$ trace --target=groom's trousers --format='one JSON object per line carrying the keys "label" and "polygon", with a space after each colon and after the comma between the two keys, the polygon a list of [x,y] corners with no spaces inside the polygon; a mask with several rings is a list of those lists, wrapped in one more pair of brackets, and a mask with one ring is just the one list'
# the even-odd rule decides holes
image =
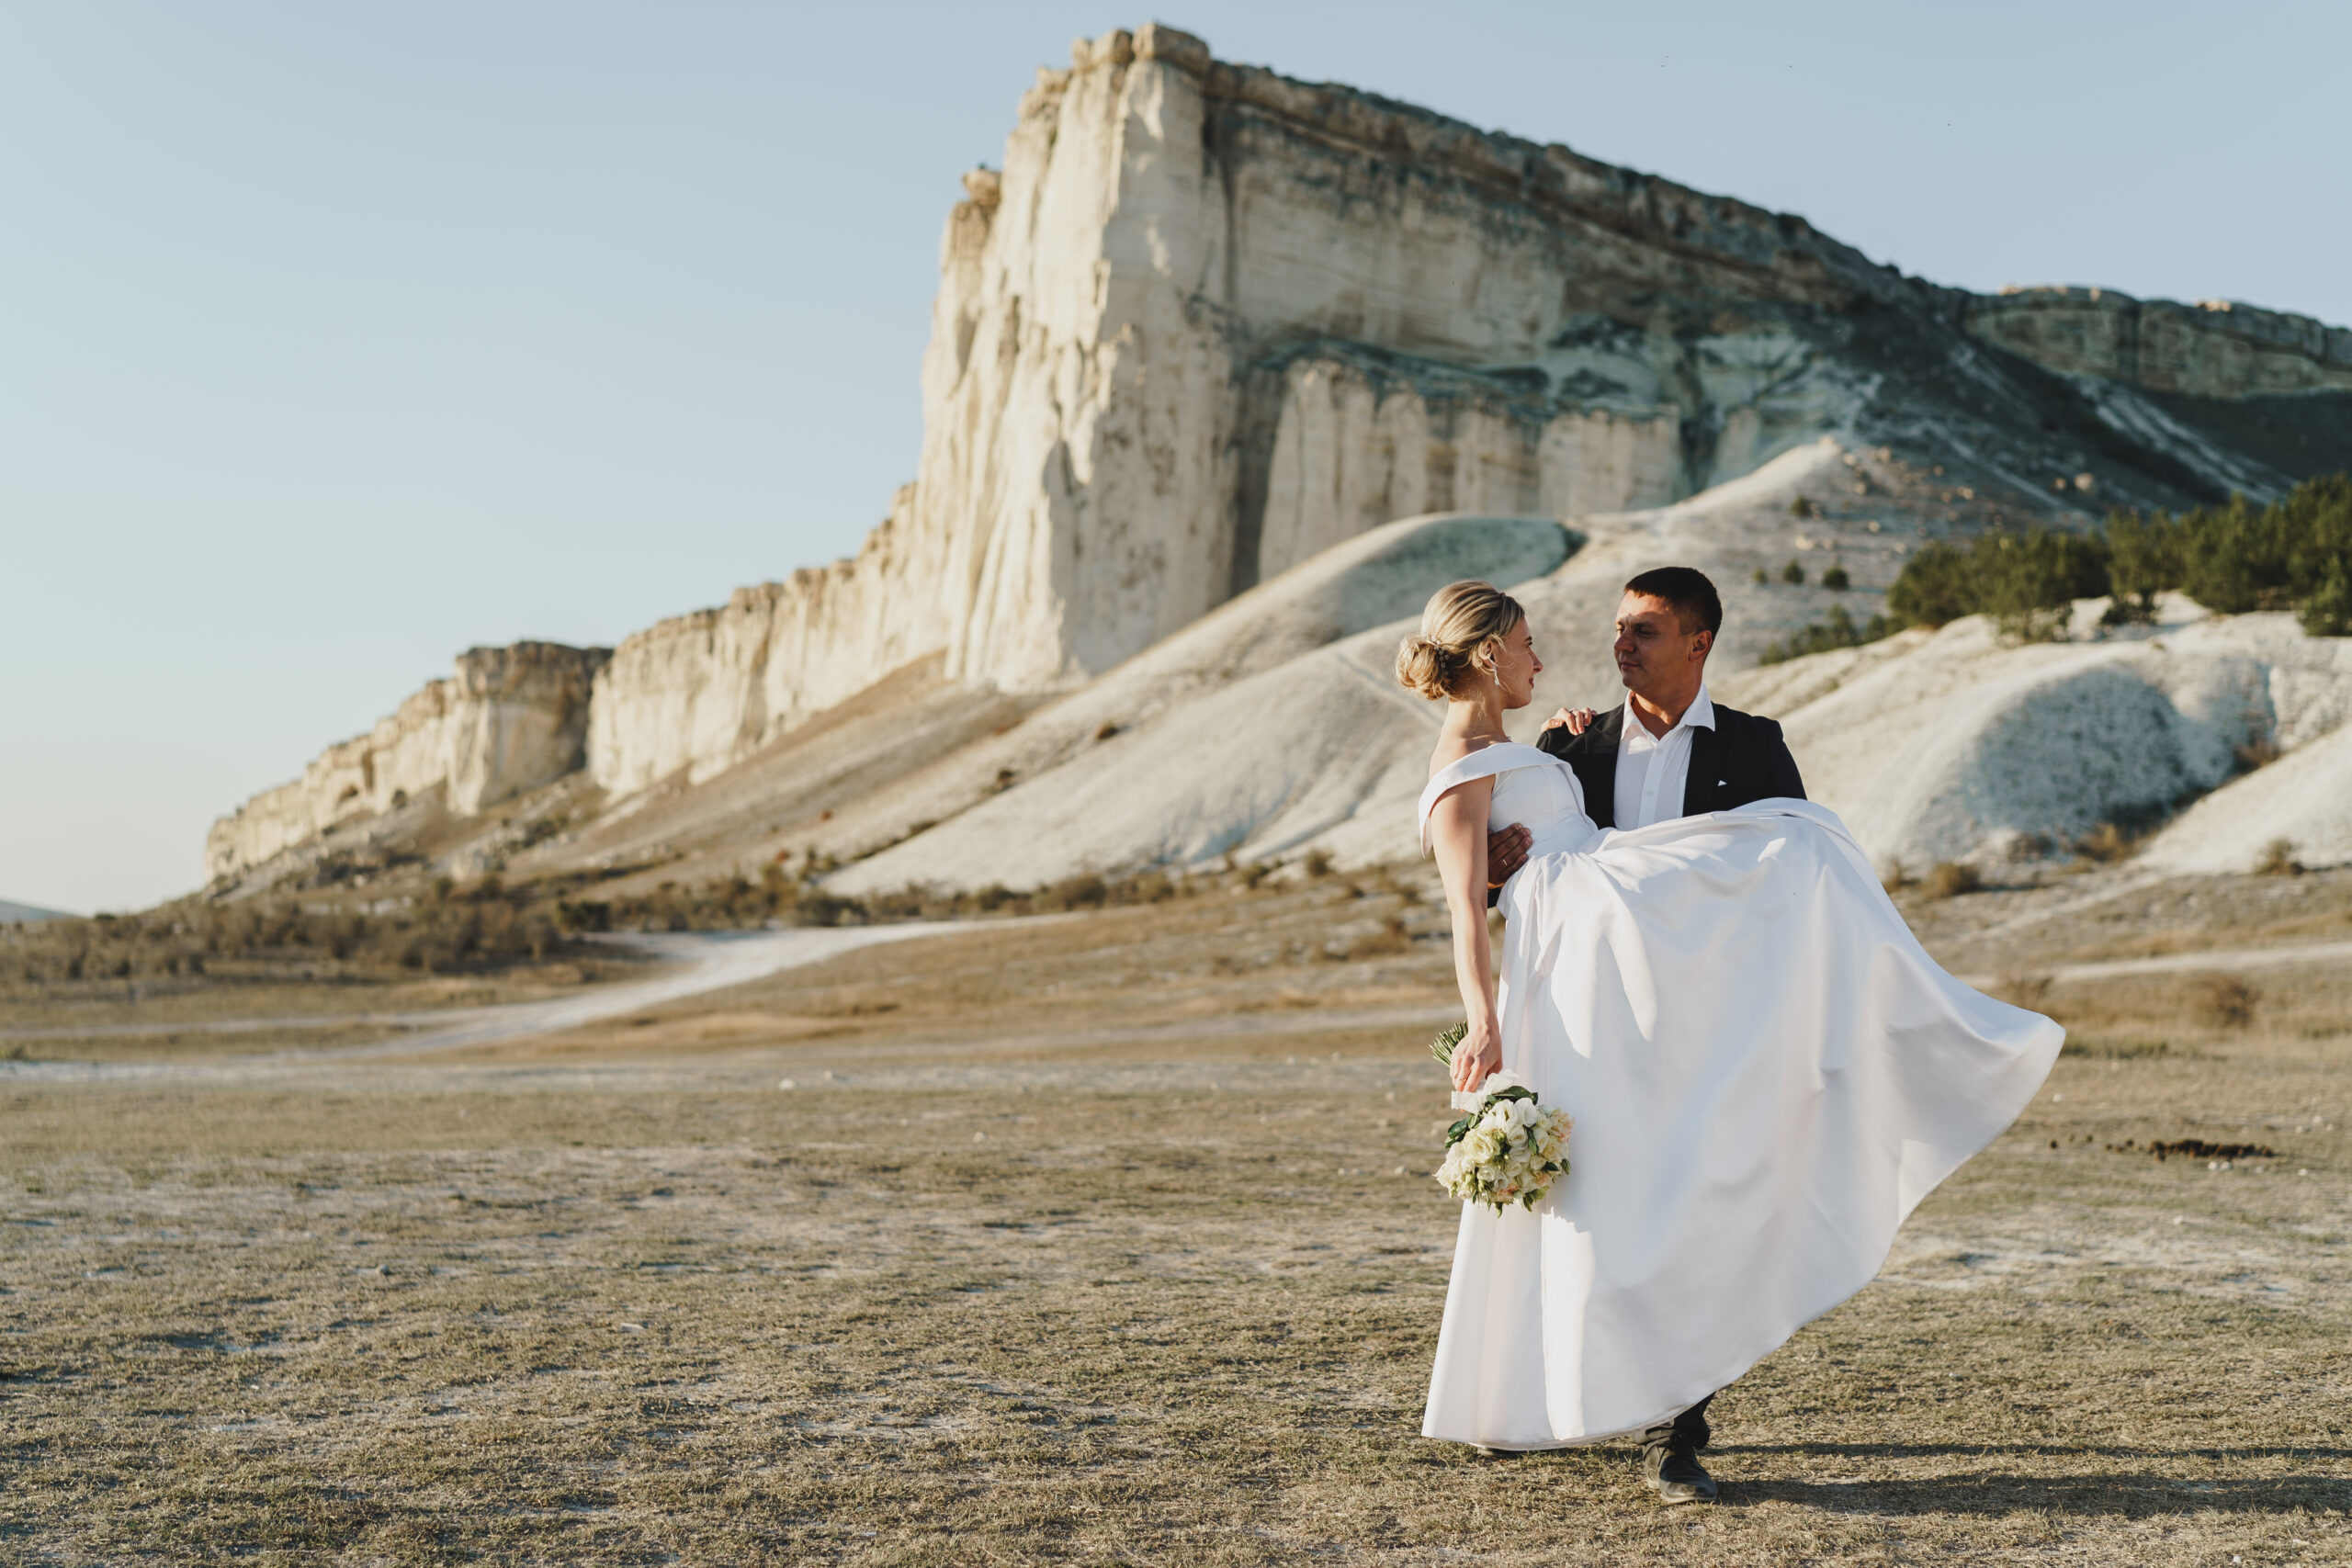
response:
{"label": "groom's trousers", "polygon": [[1639,1438],[1643,1449],[1661,1448],[1693,1455],[1707,1446],[1711,1437],[1711,1429],[1705,1413],[1714,1394],[1711,1393],[1678,1415],[1671,1420],[1644,1429]]}

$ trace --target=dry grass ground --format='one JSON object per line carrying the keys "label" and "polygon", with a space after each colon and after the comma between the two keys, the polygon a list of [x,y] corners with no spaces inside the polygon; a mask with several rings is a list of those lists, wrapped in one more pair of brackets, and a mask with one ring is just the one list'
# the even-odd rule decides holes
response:
{"label": "dry grass ground", "polygon": [[2065,964],[2163,956],[2198,951],[2352,940],[2352,867],[2290,876],[2155,877],[2128,863],[2083,874],[2063,874],[2030,886],[1939,900],[1914,887],[1897,899],[1920,939],[1956,972],[2045,969]]}
{"label": "dry grass ground", "polygon": [[[2261,974],[2250,1014],[2207,1017],[2195,975],[2044,992],[2086,1037],[2017,1127],[1927,1201],[1878,1282],[1774,1354],[1719,1402],[1716,1508],[1658,1510],[1619,1447],[1492,1461],[1416,1437],[1454,1217],[1427,1179],[1443,1094],[1418,1041],[1446,1008],[1434,910],[1385,884],[1329,881],[1286,891],[992,929],[885,949],[502,1055],[338,1067],[164,1060],[0,1068],[0,1559],[35,1562],[2352,1562],[2351,1004],[2332,970]],[[1913,911],[1951,963],[2031,985],[2097,914],[2038,915],[2035,893],[1983,894]],[[2177,1137],[2267,1145],[2275,1158],[2155,1161],[2137,1150]],[[2251,883],[2206,885],[2203,900],[2270,896]]]}

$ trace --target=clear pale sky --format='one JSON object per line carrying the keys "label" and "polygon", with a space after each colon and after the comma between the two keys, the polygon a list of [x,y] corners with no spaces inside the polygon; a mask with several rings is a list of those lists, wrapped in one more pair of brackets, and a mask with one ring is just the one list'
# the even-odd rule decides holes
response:
{"label": "clear pale sky", "polygon": [[[918,386],[940,228],[966,167],[995,162],[1034,66],[1067,63],[1069,39],[1151,18],[1088,4],[814,6],[720,3],[141,4],[0,0],[0,898],[85,910],[139,907],[197,886],[208,822],[388,712],[464,647],[531,637],[597,643],[853,547],[915,465]],[[1952,285],[2095,282],[2148,297],[2229,297],[2352,323],[2350,6],[1786,5],[1200,4],[1164,15],[1225,57],[1361,87],[1804,217],[1877,258]]]}

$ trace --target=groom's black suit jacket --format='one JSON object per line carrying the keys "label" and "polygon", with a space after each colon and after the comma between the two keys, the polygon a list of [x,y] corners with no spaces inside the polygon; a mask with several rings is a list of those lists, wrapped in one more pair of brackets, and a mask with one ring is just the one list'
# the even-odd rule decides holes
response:
{"label": "groom's black suit jacket", "polygon": [[[1689,768],[1681,816],[1730,808],[1770,797],[1805,798],[1798,768],[1777,722],[1718,705],[1714,707],[1715,728],[1692,728]],[[1626,710],[1622,703],[1598,716],[1581,736],[1572,736],[1565,726],[1542,732],[1537,748],[1568,762],[1582,785],[1587,811],[1598,828],[1611,828],[1614,824],[1614,780]]]}
{"label": "groom's black suit jacket", "polygon": [[[1694,727],[1681,816],[1726,809],[1770,797],[1806,798],[1798,769],[1777,722],[1715,705],[1715,728]],[[1588,812],[1598,828],[1614,828],[1614,780],[1624,721],[1623,703],[1600,715],[1581,736],[1571,735],[1565,725],[1541,732],[1537,749],[1567,761],[1580,782]],[[1488,906],[1496,904],[1499,889],[1488,887]]]}

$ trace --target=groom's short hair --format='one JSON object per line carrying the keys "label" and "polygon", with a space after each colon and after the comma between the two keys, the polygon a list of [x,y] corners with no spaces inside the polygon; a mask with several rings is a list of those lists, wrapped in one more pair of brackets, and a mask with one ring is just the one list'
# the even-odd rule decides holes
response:
{"label": "groom's short hair", "polygon": [[1659,600],[1672,607],[1686,637],[1703,627],[1709,634],[1719,634],[1723,617],[1721,599],[1713,582],[1698,570],[1682,567],[1665,567],[1642,572],[1625,582],[1624,592]]}

